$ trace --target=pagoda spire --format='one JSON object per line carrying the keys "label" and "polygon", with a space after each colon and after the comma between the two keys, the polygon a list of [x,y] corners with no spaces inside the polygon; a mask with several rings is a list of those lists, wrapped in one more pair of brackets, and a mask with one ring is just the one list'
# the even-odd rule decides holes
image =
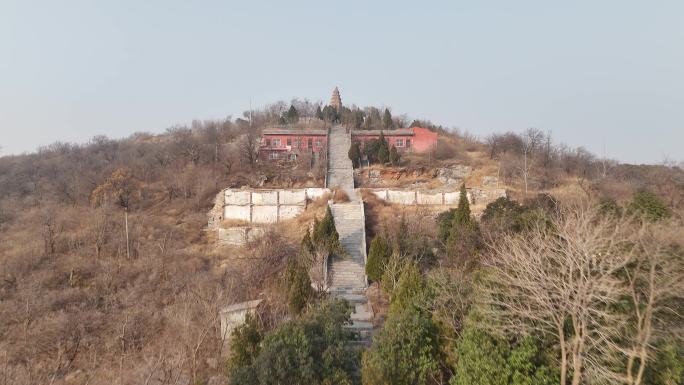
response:
{"label": "pagoda spire", "polygon": [[337,111],[341,108],[342,104],[340,93],[338,88],[337,85],[333,91],[330,103],[330,106],[334,107]]}

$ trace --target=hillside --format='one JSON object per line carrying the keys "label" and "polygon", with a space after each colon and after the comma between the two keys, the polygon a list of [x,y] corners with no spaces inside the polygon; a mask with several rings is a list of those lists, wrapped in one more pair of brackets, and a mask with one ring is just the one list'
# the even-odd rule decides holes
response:
{"label": "hillside", "polygon": [[[219,313],[226,305],[259,298],[266,304],[259,322],[263,332],[277,333],[292,320],[311,326],[322,317],[304,310],[300,319],[288,307],[290,293],[282,290],[281,281],[291,274],[293,256],[301,255],[302,239],[314,221],[324,219],[328,197],[311,202],[300,217],[267,227],[265,236],[245,246],[217,246],[216,235],[207,230],[207,217],[219,192],[226,188],[286,188],[323,187],[326,163],[300,158],[293,162],[269,162],[258,159],[258,138],[262,129],[288,122],[271,106],[255,112],[251,123],[244,119],[196,122],[190,127],[175,127],[160,135],[138,134],[119,140],[97,137],[85,144],[56,143],[31,154],[0,157],[0,378],[3,384],[225,384],[229,372],[220,331]],[[381,238],[387,253],[380,277],[371,277],[370,297],[377,312],[377,341],[396,338],[397,323],[416,327],[442,345],[427,346],[418,383],[446,383],[456,373],[471,372],[464,358],[474,346],[534,357],[536,366],[525,375],[557,379],[560,374],[551,337],[537,344],[514,337],[504,343],[467,326],[492,315],[467,311],[476,300],[470,294],[489,257],[505,255],[505,246],[523,247],[510,236],[510,228],[531,229],[531,239],[542,242],[545,235],[535,224],[572,225],[559,212],[591,201],[633,215],[641,193],[665,211],[671,234],[656,236],[681,247],[684,206],[684,171],[675,166],[622,164],[560,145],[539,130],[495,135],[481,140],[425,122],[408,122],[396,117],[383,119],[378,109],[346,109],[337,118],[340,124],[369,130],[375,124],[426,127],[440,135],[436,147],[425,153],[404,153],[395,165],[379,162],[356,170],[357,188],[387,187],[458,191],[462,182],[469,188],[493,186],[507,190],[509,199],[497,200],[499,205],[472,205],[481,222],[475,222],[468,208],[462,238],[454,240],[450,233],[457,210],[426,213],[420,207],[404,208],[364,195],[366,232],[370,260],[376,240]],[[387,373],[385,350],[374,342],[362,361],[345,362],[361,374],[366,384],[385,383],[376,373]],[[330,126],[328,115],[307,104],[298,106],[297,127]],[[664,332],[652,341],[675,357],[662,365],[681,365],[681,346],[672,348],[672,336]],[[668,319],[669,331],[681,331],[681,313]],[[408,357],[401,372],[412,377],[413,357]],[[318,292],[303,309],[315,309],[323,294]],[[398,309],[416,306],[433,312],[400,313]],[[673,285],[675,298],[666,298],[679,307],[682,291]],[[422,286],[431,286],[435,298],[421,297]],[[675,384],[652,376],[648,384]],[[681,273],[681,259],[672,276]],[[393,340],[396,347],[409,342]],[[418,342],[431,339],[421,334]]]}

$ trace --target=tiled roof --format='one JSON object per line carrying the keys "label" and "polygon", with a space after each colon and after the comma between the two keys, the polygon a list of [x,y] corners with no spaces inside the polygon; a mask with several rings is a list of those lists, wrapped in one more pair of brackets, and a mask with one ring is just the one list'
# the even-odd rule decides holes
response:
{"label": "tiled roof", "polygon": [[411,128],[402,128],[404,129],[384,130],[353,130],[351,135],[368,136],[373,136],[380,135],[380,132],[382,132],[384,136],[411,136],[415,134]]}
{"label": "tiled roof", "polygon": [[315,136],[322,135],[322,136],[326,135],[326,130],[304,130],[282,129],[266,129],[261,132],[265,135],[283,135],[306,136]]}

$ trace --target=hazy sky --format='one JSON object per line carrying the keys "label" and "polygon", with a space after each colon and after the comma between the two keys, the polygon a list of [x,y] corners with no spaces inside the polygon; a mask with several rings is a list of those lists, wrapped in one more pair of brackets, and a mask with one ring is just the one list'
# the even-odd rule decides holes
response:
{"label": "hazy sky", "polygon": [[156,1],[146,0],[74,1],[0,0],[0,154],[30,151],[55,141],[83,142],[100,133],[117,139],[137,131],[160,132],[175,124],[238,115],[249,107],[250,96],[254,106],[296,97],[328,101],[333,87],[339,85],[344,103],[393,106],[394,112],[468,130],[477,135],[536,127],[550,131],[557,140],[601,154],[605,143],[609,157],[631,162],[660,162],[666,157],[684,161],[684,1],[639,0],[543,1],[508,0],[432,1]]}

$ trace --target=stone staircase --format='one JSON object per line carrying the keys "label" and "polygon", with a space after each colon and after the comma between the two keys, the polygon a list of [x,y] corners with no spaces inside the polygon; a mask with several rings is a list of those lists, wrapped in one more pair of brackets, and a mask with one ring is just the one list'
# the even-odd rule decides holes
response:
{"label": "stone staircase", "polygon": [[326,182],[328,188],[339,188],[346,192],[350,199],[348,203],[331,203],[330,205],[341,245],[346,255],[332,255],[329,261],[327,283],[329,294],[345,299],[352,305],[353,311],[351,315],[352,323],[348,328],[358,333],[360,344],[369,346],[373,327],[372,320],[374,315],[366,294],[367,280],[365,272],[366,253],[365,230],[365,218],[363,204],[354,189],[353,170],[352,163],[348,156],[348,151],[351,144],[351,135],[342,126],[332,127],[328,141],[328,166]]}
{"label": "stone staircase", "polygon": [[350,133],[340,126],[336,126],[331,129],[328,140],[328,158],[327,183],[327,188],[339,188],[346,192],[350,199],[354,202],[358,200],[356,192],[354,191],[353,168],[352,162],[348,157],[348,151],[351,145],[351,137]]}
{"label": "stone staircase", "polygon": [[349,203],[340,203],[332,204],[331,208],[340,241],[342,247],[348,255],[342,256],[335,255],[331,257],[329,268],[329,287],[334,288],[359,289],[365,289],[367,285],[365,273],[365,221],[362,203],[351,202]]}

